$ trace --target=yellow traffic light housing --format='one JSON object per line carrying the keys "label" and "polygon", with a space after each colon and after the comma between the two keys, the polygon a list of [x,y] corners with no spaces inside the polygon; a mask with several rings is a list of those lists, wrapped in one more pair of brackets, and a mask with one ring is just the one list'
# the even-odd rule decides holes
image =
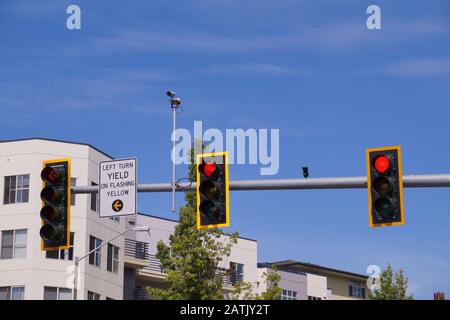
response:
{"label": "yellow traffic light housing", "polygon": [[196,192],[197,200],[197,229],[203,229],[223,227],[228,227],[230,223],[229,218],[229,187],[228,164],[228,152],[217,152],[213,153],[201,154],[197,155],[197,162],[196,166],[197,170]]}
{"label": "yellow traffic light housing", "polygon": [[369,222],[370,227],[378,227],[402,225],[405,223],[404,216],[403,185],[403,180],[401,156],[401,151],[398,145],[393,147],[372,148],[366,149],[367,182],[368,194]]}
{"label": "yellow traffic light housing", "polygon": [[48,160],[43,162],[43,168],[41,172],[41,177],[43,184],[40,195],[42,202],[42,207],[40,212],[40,216],[42,220],[42,225],[40,230],[41,242],[41,250],[53,250],[66,249],[70,248],[70,206],[71,190],[70,181],[71,159],[60,159],[58,160]]}

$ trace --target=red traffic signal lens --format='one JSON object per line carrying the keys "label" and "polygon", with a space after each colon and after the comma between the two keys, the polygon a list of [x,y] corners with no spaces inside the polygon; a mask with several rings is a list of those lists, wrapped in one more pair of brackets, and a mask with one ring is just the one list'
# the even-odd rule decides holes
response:
{"label": "red traffic signal lens", "polygon": [[43,169],[41,173],[41,179],[48,183],[53,183],[57,181],[58,177],[58,175],[55,169],[51,167],[47,167]]}
{"label": "red traffic signal lens", "polygon": [[390,166],[390,162],[389,158],[383,155],[376,157],[374,161],[374,166],[377,172],[383,174],[381,173],[385,173],[388,170]]}
{"label": "red traffic signal lens", "polygon": [[210,162],[208,163],[203,163],[203,164],[199,166],[199,170],[206,176],[210,178],[213,178],[215,175],[217,171],[217,168],[215,163],[214,162]]}
{"label": "red traffic signal lens", "polygon": [[216,169],[215,163],[207,163],[206,165],[205,163],[204,169],[205,170],[203,170],[206,176],[211,177],[214,173]]}

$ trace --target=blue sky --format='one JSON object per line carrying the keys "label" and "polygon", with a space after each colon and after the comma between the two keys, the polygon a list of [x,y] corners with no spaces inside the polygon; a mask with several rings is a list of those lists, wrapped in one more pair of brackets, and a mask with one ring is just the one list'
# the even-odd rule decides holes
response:
{"label": "blue sky", "polygon": [[[37,136],[89,143],[116,157],[137,156],[140,182],[169,182],[171,175],[170,149],[171,117],[165,91],[173,88],[184,101],[184,112],[178,116],[178,126],[193,130],[193,120],[202,120],[204,128],[280,129],[280,170],[274,178],[300,177],[302,166],[309,165],[311,177],[361,176],[365,174],[365,148],[389,145],[402,145],[404,174],[449,173],[450,99],[450,3],[446,1],[359,1],[243,0],[127,1],[3,0],[0,4],[0,136],[2,140]],[[259,241],[259,261],[293,259],[363,273],[369,265],[403,267],[410,281],[410,290],[416,298],[429,299],[436,290],[450,291],[450,219],[448,189],[405,189],[406,226],[376,229],[368,228],[367,190],[352,190],[246,191],[231,193],[231,226],[227,231],[237,231],[242,235]],[[177,218],[171,211],[170,193],[138,195],[140,211],[168,218]],[[232,165],[229,172],[232,180],[261,178],[258,165]],[[80,5],[82,12],[82,30],[66,30],[66,7],[71,4]],[[382,14],[382,30],[366,29],[366,8],[371,4],[380,5]],[[186,167],[180,165],[178,178],[186,176]],[[184,203],[178,194],[178,207]],[[42,125],[50,119],[53,125]]]}

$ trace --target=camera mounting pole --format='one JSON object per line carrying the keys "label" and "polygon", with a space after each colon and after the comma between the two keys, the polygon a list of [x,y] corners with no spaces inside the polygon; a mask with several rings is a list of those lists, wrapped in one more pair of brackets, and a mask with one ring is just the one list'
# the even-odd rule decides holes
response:
{"label": "camera mounting pole", "polygon": [[177,185],[176,176],[176,154],[175,150],[176,142],[176,116],[178,108],[181,104],[181,98],[175,98],[176,94],[174,91],[167,91],[166,95],[170,97],[169,102],[171,103],[172,115],[173,128],[172,135],[172,163],[172,212],[175,212],[176,192]]}

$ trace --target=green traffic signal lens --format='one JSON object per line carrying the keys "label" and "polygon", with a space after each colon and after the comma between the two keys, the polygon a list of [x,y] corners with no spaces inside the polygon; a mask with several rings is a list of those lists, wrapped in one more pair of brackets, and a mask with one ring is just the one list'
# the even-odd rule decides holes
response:
{"label": "green traffic signal lens", "polygon": [[389,217],[392,213],[392,206],[390,202],[387,198],[382,197],[380,198],[379,198],[375,201],[374,206],[375,210],[384,217]]}
{"label": "green traffic signal lens", "polygon": [[205,196],[210,199],[218,199],[219,189],[216,184],[209,180],[208,180],[201,183],[199,189],[201,193]]}
{"label": "green traffic signal lens", "polygon": [[199,209],[206,217],[209,221],[213,221],[221,220],[222,214],[221,210],[212,201],[208,200],[201,202]]}
{"label": "green traffic signal lens", "polygon": [[61,230],[54,227],[54,226],[50,224],[46,224],[42,226],[40,230],[40,237],[49,242],[54,242],[61,239],[62,235]]}
{"label": "green traffic signal lens", "polygon": [[385,177],[377,177],[373,182],[373,188],[378,194],[382,195],[386,195],[390,193],[391,193],[392,187],[392,186],[389,180]]}

